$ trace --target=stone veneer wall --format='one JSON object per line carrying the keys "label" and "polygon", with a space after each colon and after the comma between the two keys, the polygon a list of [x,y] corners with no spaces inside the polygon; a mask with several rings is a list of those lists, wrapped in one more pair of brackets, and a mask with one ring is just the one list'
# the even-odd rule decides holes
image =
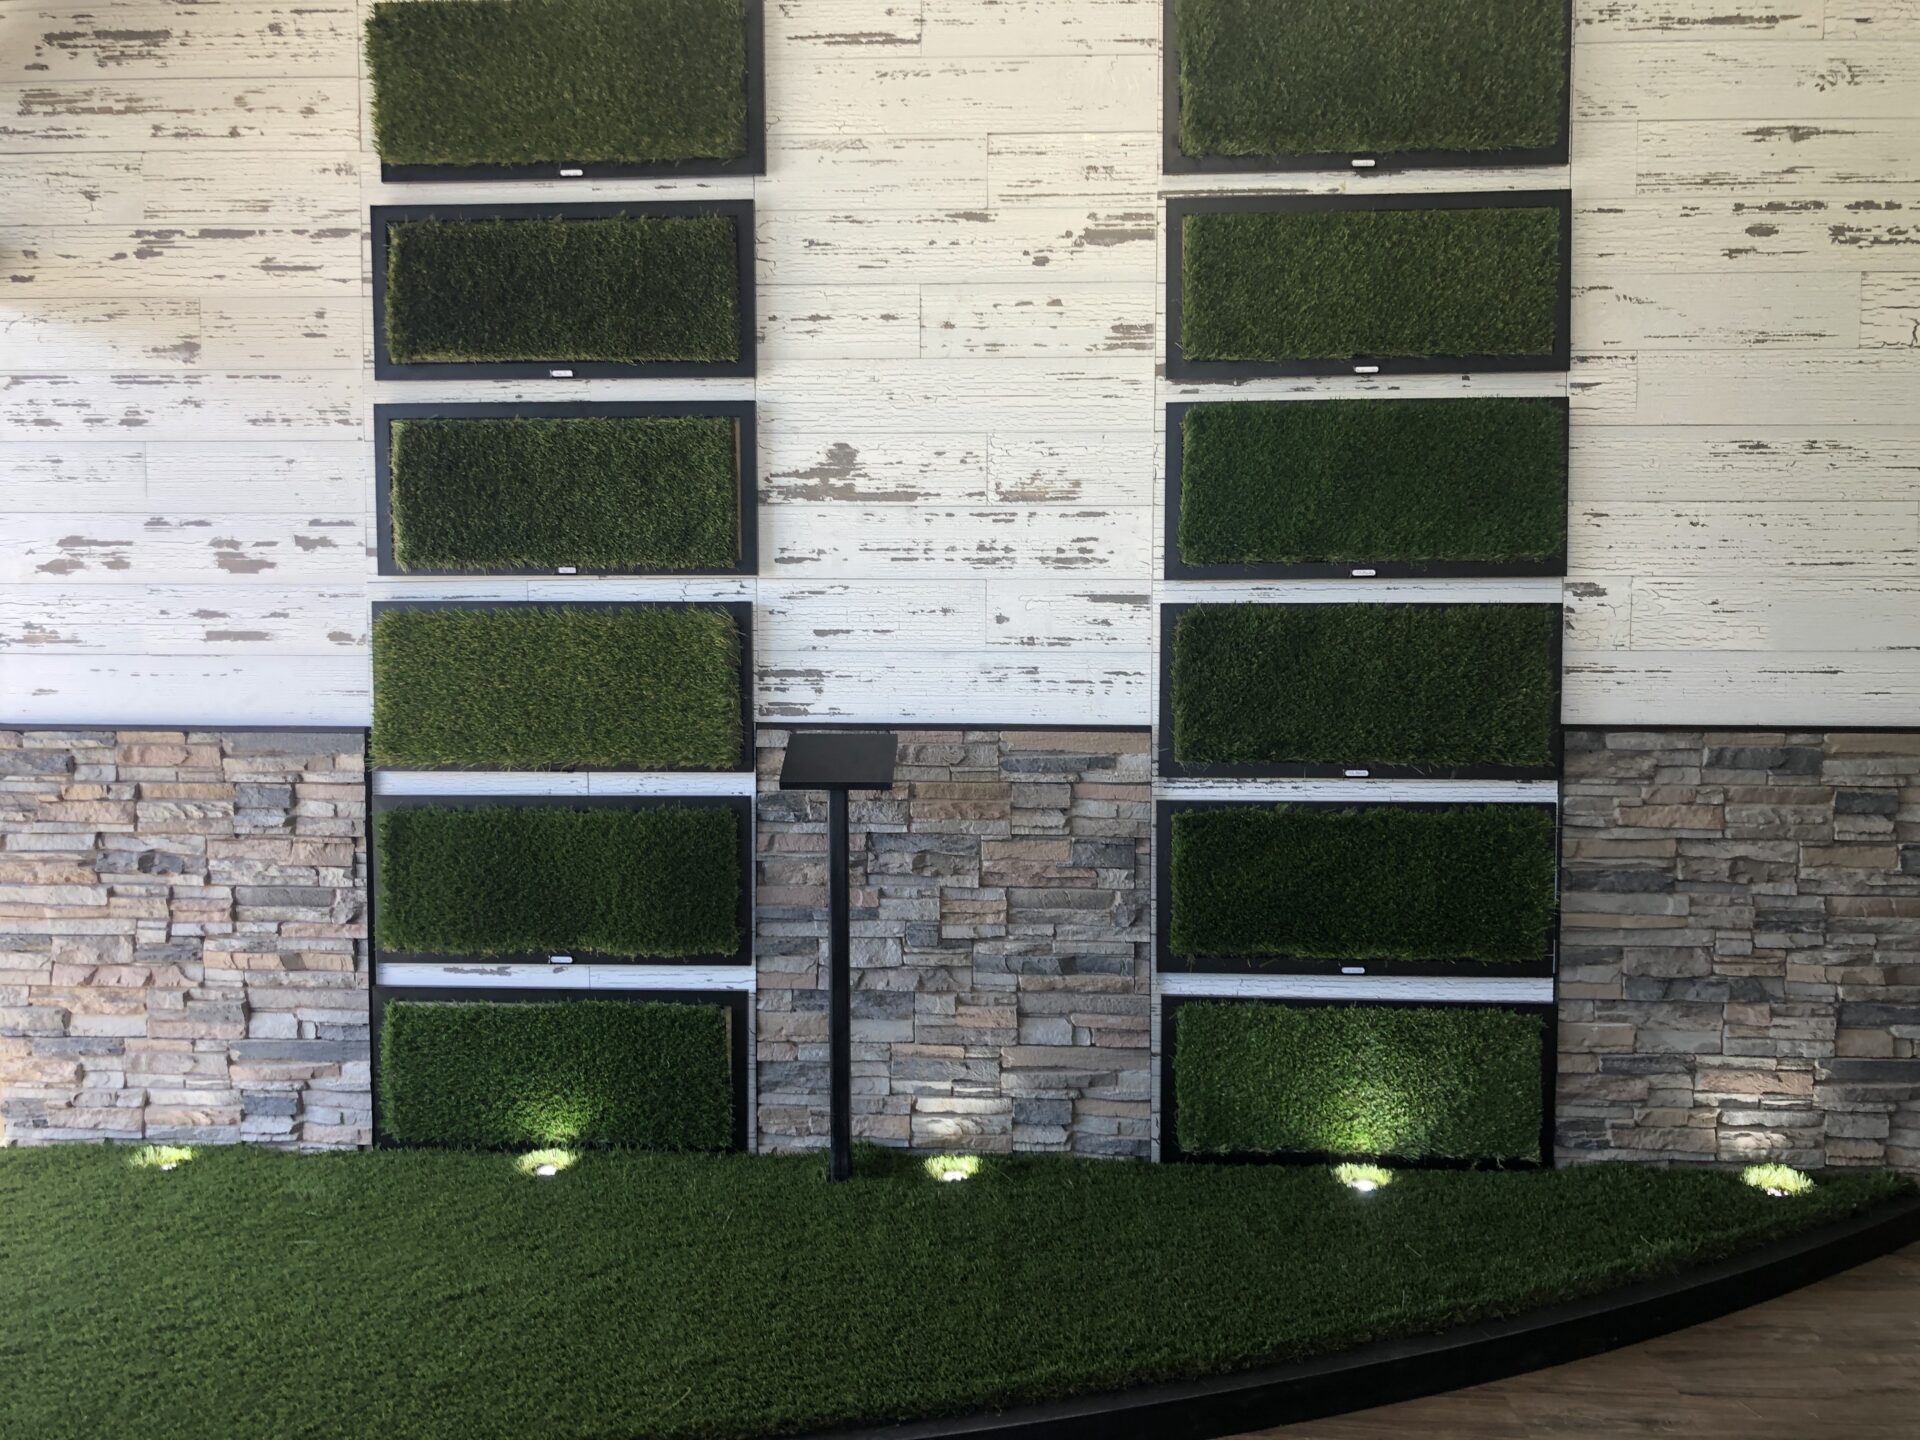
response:
{"label": "stone veneer wall", "polygon": [[293,733],[160,730],[0,731],[0,1144],[103,1139],[212,1143],[242,1141],[310,1147],[355,1146],[370,1141],[363,739],[360,731]]}
{"label": "stone veneer wall", "polygon": [[1920,1165],[1920,733],[1568,731],[1565,770],[1558,1122],[1561,1159],[1624,1158],[1732,1162],[1773,1156],[1797,1165]]}
{"label": "stone veneer wall", "polygon": [[[1060,1150],[1145,1157],[1150,1146],[1150,737],[1146,732],[946,731],[903,731],[895,790],[850,802],[854,1134],[889,1144],[988,1151]],[[777,790],[787,732],[762,729],[759,738],[757,942],[758,1131],[763,1150],[824,1146],[827,1123],[826,867],[824,797]]]}

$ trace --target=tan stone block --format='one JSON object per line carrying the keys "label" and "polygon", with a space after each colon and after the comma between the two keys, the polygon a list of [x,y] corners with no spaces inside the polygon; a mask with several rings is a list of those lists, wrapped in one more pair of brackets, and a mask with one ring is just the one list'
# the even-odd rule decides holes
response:
{"label": "tan stone block", "polygon": [[1152,789],[1148,784],[1133,784],[1092,781],[1080,781],[1073,784],[1072,789],[1074,802],[1093,801],[1108,801],[1138,804],[1148,800]]}
{"label": "tan stone block", "polygon": [[1735,1069],[1703,1066],[1695,1074],[1695,1091],[1703,1096],[1716,1095],[1789,1096],[1804,1097],[1813,1095],[1814,1081],[1812,1072],[1807,1070],[1787,1070]]}
{"label": "tan stone block", "polygon": [[92,886],[98,882],[98,877],[91,864],[77,862],[67,857],[25,858],[12,854],[2,854],[0,858],[0,885],[80,887]]}
{"label": "tan stone block", "polygon": [[1724,823],[1724,808],[1719,805],[1693,804],[1694,805],[1620,806],[1618,812],[1619,823],[1624,826],[1661,829],[1720,830]]}
{"label": "tan stone block", "polygon": [[1830,733],[1825,736],[1824,750],[1827,755],[1878,755],[1897,756],[1920,755],[1920,731],[1894,733]]}
{"label": "tan stone block", "polygon": [[1828,868],[1858,870],[1895,870],[1899,864],[1899,849],[1893,845],[1876,846],[1854,845],[1823,845],[1807,844],[1802,846],[1801,855],[1802,867],[1809,869]]}
{"label": "tan stone block", "polygon": [[235,788],[229,783],[207,782],[170,782],[146,781],[139,784],[139,799],[147,801],[183,801],[198,800],[232,802]]}

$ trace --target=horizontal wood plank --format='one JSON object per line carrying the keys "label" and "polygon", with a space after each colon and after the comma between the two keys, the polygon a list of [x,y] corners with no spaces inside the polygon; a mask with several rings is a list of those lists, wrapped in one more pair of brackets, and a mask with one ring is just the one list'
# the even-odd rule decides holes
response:
{"label": "horizontal wood plank", "polygon": [[1631,604],[1632,641],[1636,649],[1704,651],[1829,651],[1847,653],[1911,650],[1920,634],[1920,580],[1888,577],[1854,578],[1845,574],[1769,574],[1756,572],[1716,577],[1640,577],[1633,581]]}

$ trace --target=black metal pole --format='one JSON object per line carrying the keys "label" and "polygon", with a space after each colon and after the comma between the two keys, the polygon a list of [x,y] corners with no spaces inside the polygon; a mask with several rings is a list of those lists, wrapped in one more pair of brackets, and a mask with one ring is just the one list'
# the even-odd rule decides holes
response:
{"label": "black metal pole", "polygon": [[829,789],[828,837],[830,908],[830,1181],[844,1181],[851,1177],[850,914],[848,836],[848,795],[844,786]]}

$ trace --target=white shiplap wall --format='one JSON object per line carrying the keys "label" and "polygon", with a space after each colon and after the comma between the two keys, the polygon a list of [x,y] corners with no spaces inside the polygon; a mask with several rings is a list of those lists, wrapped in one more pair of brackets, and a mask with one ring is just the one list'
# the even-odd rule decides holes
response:
{"label": "white shiplap wall", "polygon": [[[1162,402],[1222,390],[1160,382],[1159,0],[768,0],[769,175],[758,181],[430,187],[434,200],[753,194],[759,209],[759,381],[373,385],[368,364],[365,207],[426,192],[381,185],[369,150],[355,0],[126,0],[108,7],[0,0],[0,656],[0,721],[364,722],[370,595],[753,595],[758,601],[763,716],[1142,724],[1152,716],[1152,597],[1197,588],[1157,586]],[[1920,703],[1920,2],[1821,0],[1746,8],[1719,0],[1579,0],[1575,67],[1576,363],[1571,377],[1247,384],[1233,394],[1572,393],[1575,409],[1567,716],[1576,722],[1908,722]],[[749,583],[377,582],[370,573],[373,400],[674,396],[757,397],[761,412],[763,579]],[[1569,183],[1567,171],[1229,181],[1244,188],[1494,188]]]}

